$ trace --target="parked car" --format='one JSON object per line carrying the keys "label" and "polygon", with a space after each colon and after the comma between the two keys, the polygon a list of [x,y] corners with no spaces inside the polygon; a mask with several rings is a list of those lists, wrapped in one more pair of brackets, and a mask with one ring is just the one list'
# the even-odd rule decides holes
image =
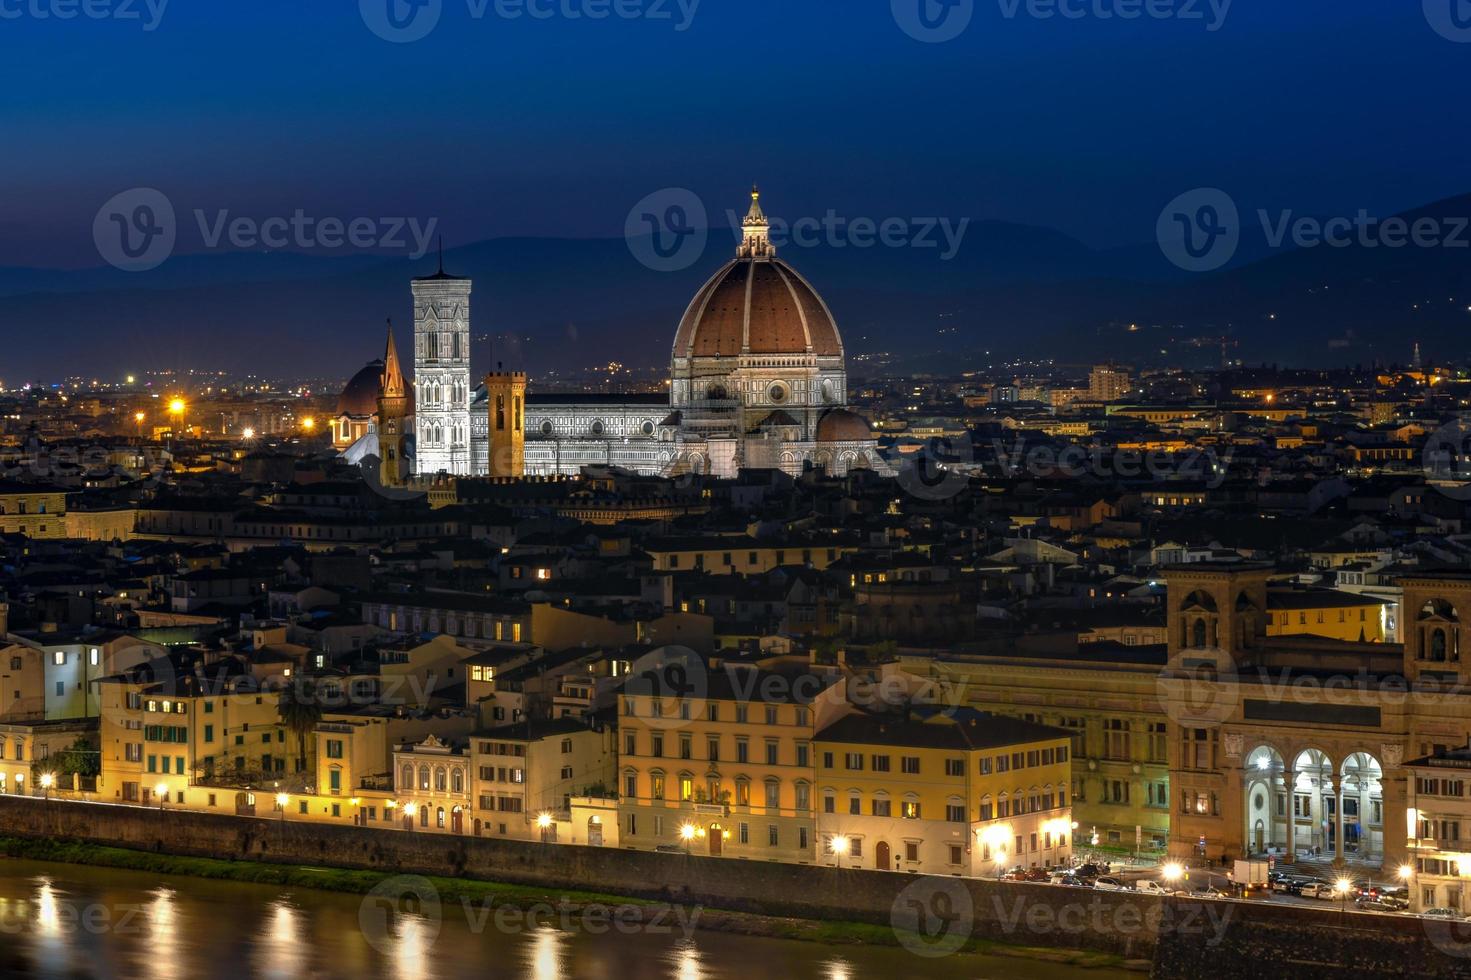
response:
{"label": "parked car", "polygon": [[1085,883],[1076,875],[1070,871],[1055,871],[1049,875],[1048,881],[1052,884],[1064,885],[1078,887],[1086,887]]}
{"label": "parked car", "polygon": [[1409,907],[1409,900],[1403,896],[1395,895],[1381,895],[1378,899],[1379,903],[1384,906],[1387,911],[1407,911]]}
{"label": "parked car", "polygon": [[1047,870],[1040,868],[1033,868],[1025,871],[1021,880],[1032,882],[1045,882],[1049,880],[1050,875]]}
{"label": "parked car", "polygon": [[1439,907],[1424,910],[1419,914],[1423,917],[1452,920],[1460,920],[1464,917],[1457,910],[1448,908]]}
{"label": "parked car", "polygon": [[1316,882],[1302,887],[1299,893],[1302,897],[1318,899],[1337,899],[1342,897],[1334,885],[1324,882]]}
{"label": "parked car", "polygon": [[1092,886],[1097,890],[1112,891],[1125,891],[1130,890],[1128,886],[1117,878],[1107,876],[1097,877]]}
{"label": "parked car", "polygon": [[1075,874],[1081,877],[1090,878],[1095,878],[1104,875],[1108,875],[1110,871],[1109,867],[1092,863],[1085,863],[1073,869]]}
{"label": "parked car", "polygon": [[1005,872],[1002,876],[1002,880],[1013,881],[1023,881],[1027,880],[1027,870],[1020,867],[1015,867]]}
{"label": "parked car", "polygon": [[1135,884],[1135,889],[1141,893],[1146,894],[1165,896],[1175,894],[1176,890],[1158,882],[1151,880],[1141,880]]}
{"label": "parked car", "polygon": [[1355,906],[1363,911],[1386,912],[1397,912],[1404,911],[1408,904],[1402,900],[1392,897],[1380,896],[1382,897],[1366,897],[1358,899]]}

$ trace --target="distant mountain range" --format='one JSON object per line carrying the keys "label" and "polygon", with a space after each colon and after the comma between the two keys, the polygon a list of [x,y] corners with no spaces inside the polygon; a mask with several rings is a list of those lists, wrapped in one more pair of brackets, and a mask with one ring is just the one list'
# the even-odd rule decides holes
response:
{"label": "distant mountain range", "polygon": [[[890,352],[890,371],[952,370],[1009,355],[1043,356],[1076,363],[1109,356],[1128,363],[1218,364],[1224,337],[1229,355],[1246,361],[1323,366],[1408,360],[1415,340],[1430,360],[1464,359],[1471,334],[1471,230],[1462,231],[1459,247],[1271,249],[1253,215],[1245,215],[1246,234],[1233,264],[1215,273],[1187,274],[1170,265],[1154,245],[1097,251],[1053,230],[995,222],[973,222],[955,259],[941,262],[937,249],[787,247],[780,253],[809,278],[833,308],[851,353]],[[72,272],[0,267],[0,379],[8,384],[90,373],[109,378],[152,368],[210,367],[275,375],[348,375],[381,352],[383,320],[391,316],[406,341],[412,318],[408,279],[434,271],[435,260],[239,252],[174,257],[151,273],[130,274],[104,267]],[[664,364],[678,318],[697,287],[734,251],[734,236],[717,229],[698,263],[678,273],[652,272],[638,262],[624,240],[496,239],[446,251],[446,268],[474,279],[474,334],[499,339],[476,347],[484,369],[497,360],[538,373],[617,360],[636,367]],[[1407,222],[1429,217],[1448,230],[1471,214],[1471,195],[1405,213]]]}

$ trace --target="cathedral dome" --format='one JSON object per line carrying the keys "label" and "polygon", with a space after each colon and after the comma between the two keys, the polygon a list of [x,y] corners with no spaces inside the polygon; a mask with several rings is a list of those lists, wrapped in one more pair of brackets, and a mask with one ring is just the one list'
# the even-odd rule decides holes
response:
{"label": "cathedral dome", "polygon": [[[386,363],[380,359],[370,362],[354,375],[340,393],[337,403],[337,415],[366,417],[378,415],[378,402],[383,390],[383,374]],[[409,402],[408,414],[412,414],[412,388],[407,391]]]}
{"label": "cathedral dome", "polygon": [[822,443],[871,441],[873,437],[870,425],[862,416],[846,409],[832,409],[825,413],[819,421],[816,430],[816,440]]}
{"label": "cathedral dome", "polygon": [[743,225],[744,238],[737,257],[718,271],[698,292],[681,321],[674,343],[674,358],[735,356],[742,354],[809,354],[821,356],[843,356],[841,339],[831,311],[810,284],[788,264],[776,258],[767,233],[767,220],[760,209],[758,192],[753,192],[752,208]]}

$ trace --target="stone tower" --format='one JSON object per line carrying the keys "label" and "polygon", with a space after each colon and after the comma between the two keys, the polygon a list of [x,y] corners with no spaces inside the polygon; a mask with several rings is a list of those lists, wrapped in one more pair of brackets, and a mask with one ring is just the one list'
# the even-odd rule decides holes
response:
{"label": "stone tower", "polygon": [[408,390],[396,348],[391,321],[389,321],[380,396],[378,402],[378,433],[380,456],[380,482],[383,487],[403,487],[410,475],[408,471],[409,456],[407,452],[410,405]]}
{"label": "stone tower", "polygon": [[489,477],[520,477],[524,475],[524,411],[527,376],[520,372],[498,371],[486,375],[484,380],[489,418]]}
{"label": "stone tower", "polygon": [[438,273],[412,280],[414,311],[414,370],[416,442],[416,472],[427,476],[443,472],[455,475],[471,475],[470,422],[470,308],[471,280],[445,273],[441,253]]}

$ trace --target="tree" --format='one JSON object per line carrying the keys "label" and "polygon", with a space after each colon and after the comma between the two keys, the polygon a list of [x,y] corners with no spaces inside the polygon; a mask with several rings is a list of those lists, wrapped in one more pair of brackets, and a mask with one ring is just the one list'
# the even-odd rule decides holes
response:
{"label": "tree", "polygon": [[313,732],[323,715],[323,706],[317,694],[315,682],[310,677],[301,676],[293,678],[281,691],[278,698],[278,714],[284,727],[295,734],[298,746],[298,772],[306,771],[306,736]]}

